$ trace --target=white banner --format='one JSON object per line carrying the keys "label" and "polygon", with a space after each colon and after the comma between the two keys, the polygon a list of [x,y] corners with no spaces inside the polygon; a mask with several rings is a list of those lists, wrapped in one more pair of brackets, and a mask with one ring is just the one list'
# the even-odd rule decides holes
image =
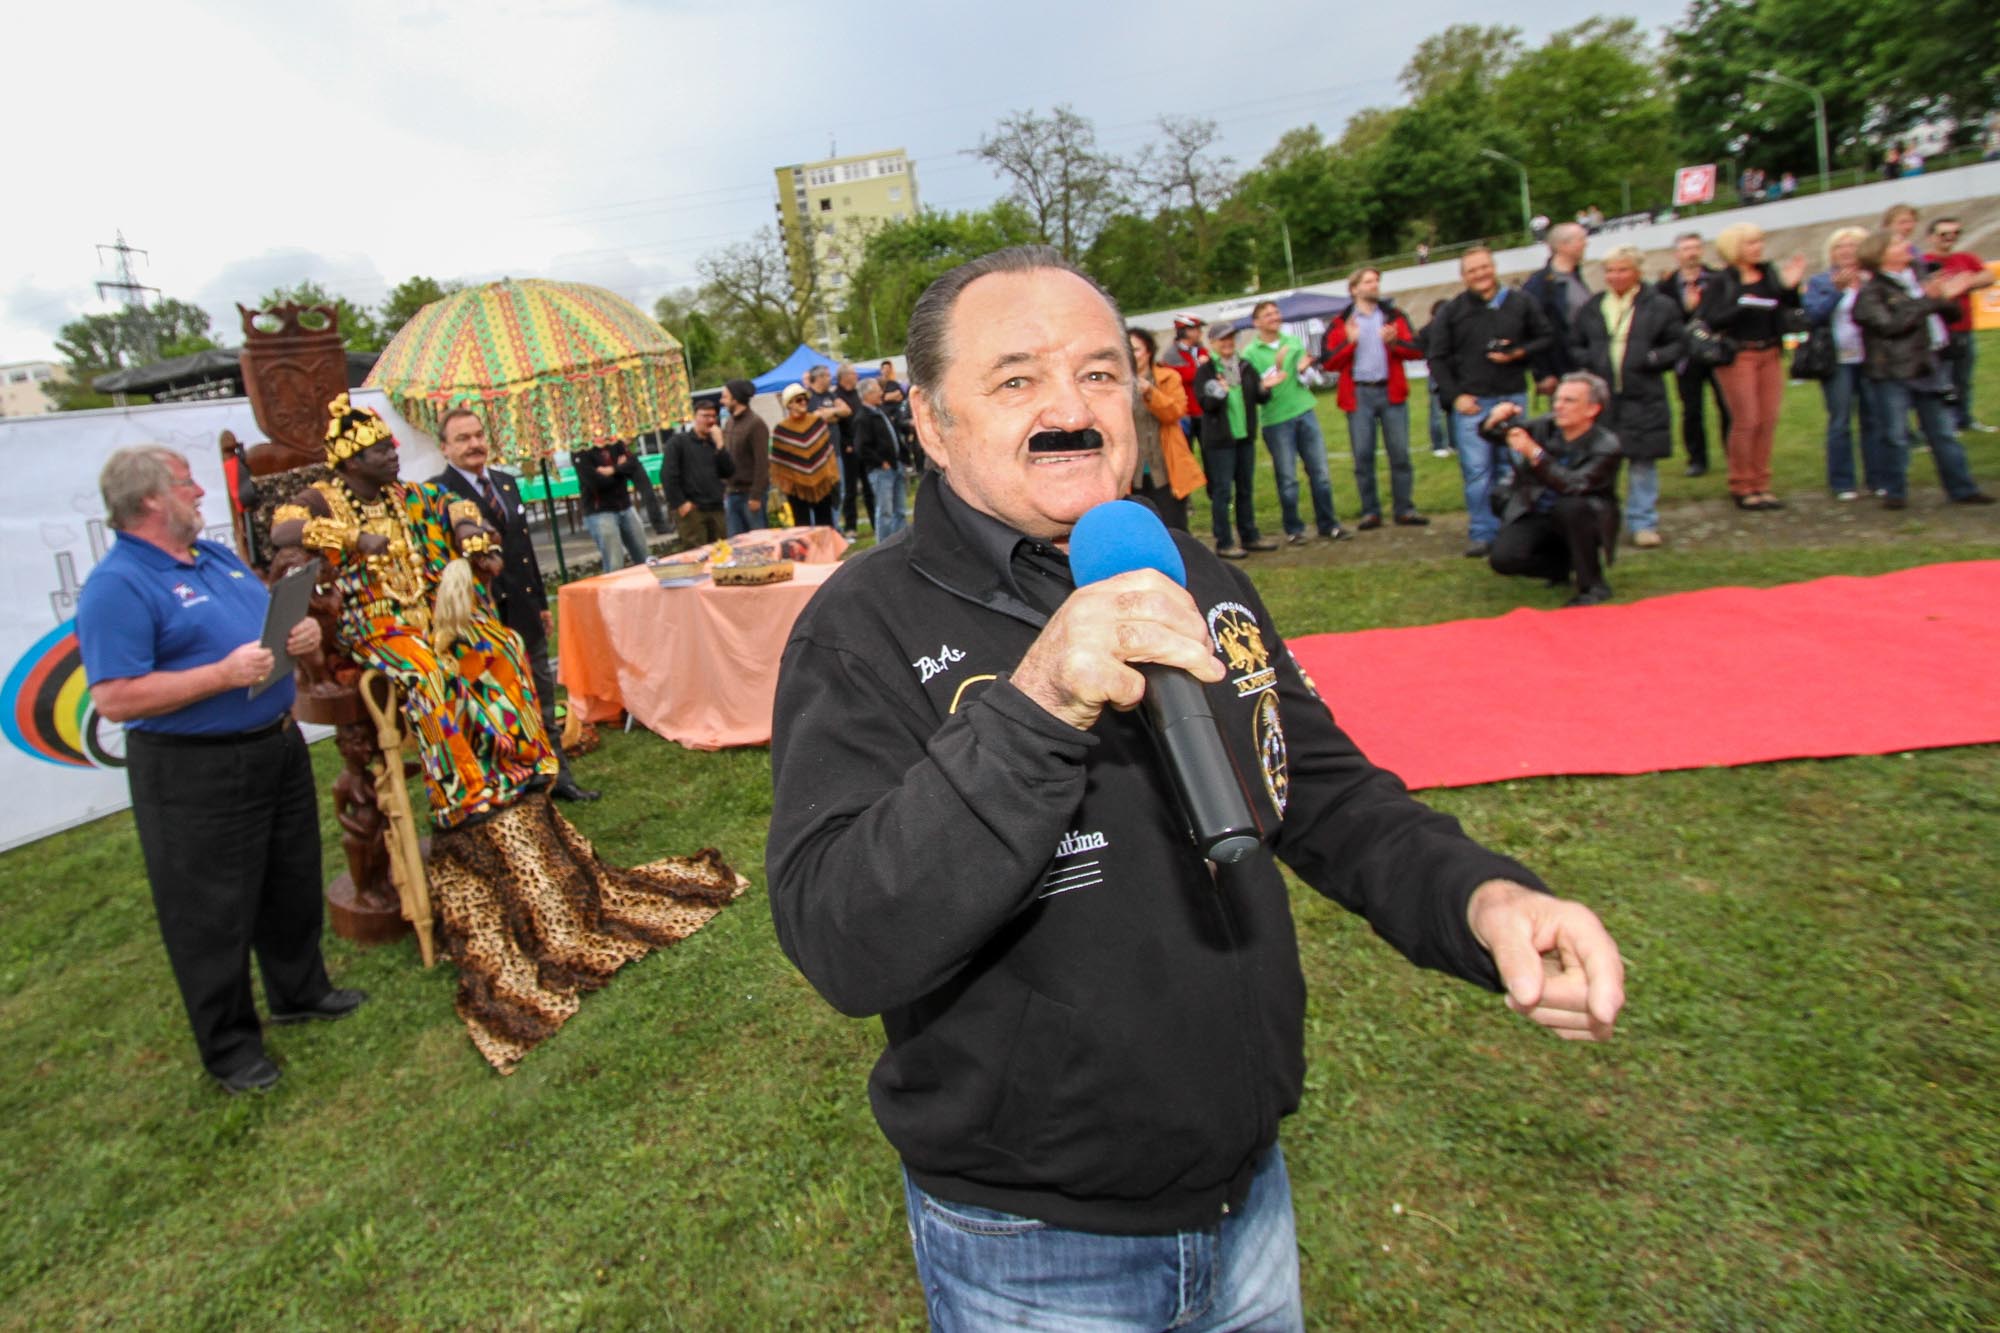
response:
{"label": "white banner", "polygon": [[[105,458],[122,446],[157,443],[183,452],[206,495],[202,507],[208,537],[229,545],[233,540],[218,440],[225,428],[248,446],[264,439],[246,399],[239,398],[0,419],[0,474],[7,477],[11,503],[0,514],[0,737],[0,792],[0,851],[127,807],[122,730],[92,709],[74,633],[77,592],[113,541],[96,482]],[[444,465],[434,441],[400,418],[378,392],[356,391],[353,399],[382,413],[397,434],[404,477],[427,478]]]}

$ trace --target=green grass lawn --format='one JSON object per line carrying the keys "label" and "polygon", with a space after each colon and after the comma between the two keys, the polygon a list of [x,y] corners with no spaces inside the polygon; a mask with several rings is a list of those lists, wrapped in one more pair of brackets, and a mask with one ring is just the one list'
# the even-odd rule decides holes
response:
{"label": "green grass lawn", "polygon": [[[1294,886],[1310,999],[1307,1097],[1287,1131],[1311,1324],[1331,1328],[1975,1328],[2000,1326],[2000,888],[2000,748],[1978,748],[1628,777],[1544,779],[1433,793],[1431,801],[1602,912],[1628,955],[1630,1001],[1616,1041],[1597,1049],[1548,1040],[1480,991],[1410,968],[1346,913]],[[815,997],[779,952],[762,886],[770,770],[764,750],[690,753],[644,733],[610,734],[578,773],[607,798],[570,813],[610,858],[630,862],[714,844],[756,887],[692,939],[631,967],[509,1080],[488,1071],[451,1013],[451,968],[419,970],[411,943],[364,951],[329,938],[334,974],[374,998],[352,1021],[271,1032],[286,1081],[270,1095],[226,1100],[199,1072],[157,937],[130,817],[115,816],[0,857],[0,1192],[0,1325],[23,1328],[872,1328],[921,1326],[894,1160],[873,1124],[862,1087],[880,1025],[841,1019]],[[1914,509],[1898,517],[1821,505],[1817,402],[1791,389],[1777,489],[1799,499],[1785,529],[1739,529],[1714,501],[1721,481],[1668,474],[1665,549],[1624,557],[1613,574],[1623,597],[2000,556],[2000,521],[1989,511],[1939,510],[1928,461],[1913,464]],[[1452,541],[1398,531],[1249,563],[1290,634],[1485,615],[1554,596],[1462,560]],[[1612,683],[1645,707],[1636,669],[1704,671],[1700,644],[1665,644],[1653,664],[1605,664]],[[1455,471],[1422,454],[1419,502],[1440,515],[1455,501]],[[1479,664],[1442,661],[1411,690],[1466,690]],[[2000,482],[2000,447],[1971,437],[1975,470]],[[1518,706],[1518,690],[1487,681],[1495,707]],[[2000,374],[1981,390],[2000,414]]]}

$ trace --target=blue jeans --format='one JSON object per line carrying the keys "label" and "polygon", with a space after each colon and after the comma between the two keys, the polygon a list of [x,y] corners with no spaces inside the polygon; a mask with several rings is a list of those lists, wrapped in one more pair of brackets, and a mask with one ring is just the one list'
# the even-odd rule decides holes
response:
{"label": "blue jeans", "polygon": [[1428,429],[1432,449],[1450,450],[1455,446],[1447,406],[1435,389],[1435,381],[1427,381],[1426,386],[1429,408]]}
{"label": "blue jeans", "polygon": [[765,528],[765,510],[750,511],[749,507],[750,495],[742,493],[726,493],[724,497],[726,532],[730,538],[745,532]]}
{"label": "blue jeans", "polygon": [[990,1209],[943,1201],[921,1190],[905,1173],[906,1201],[913,1247],[932,1329],[941,1331],[1028,1328],[1059,1333],[1088,1330],[1295,1330],[1303,1328],[1293,1210],[1282,1151],[1274,1146],[1260,1165],[1243,1207],[1208,1228],[1163,1235],[1123,1236],[1073,1231]]}
{"label": "blue jeans", "polygon": [[1317,528],[1323,536],[1339,528],[1332,495],[1324,440],[1314,411],[1309,410],[1287,421],[1263,426],[1264,439],[1273,461],[1284,527],[1288,535],[1303,535],[1305,528],[1299,509],[1298,463],[1303,461],[1309,480]]}
{"label": "blue jeans", "polygon": [[1381,516],[1375,468],[1375,450],[1377,425],[1389,458],[1393,513],[1400,516],[1414,511],[1413,476],[1408,446],[1409,432],[1407,404],[1390,403],[1387,385],[1354,385],[1356,408],[1347,416],[1359,507],[1363,515]]}
{"label": "blue jeans", "polygon": [[1837,364],[1834,375],[1821,384],[1827,413],[1826,448],[1828,486],[1836,494],[1857,490],[1853,457],[1858,436],[1864,484],[1869,491],[1886,489],[1892,469],[1884,466],[1884,438],[1880,423],[1875,420],[1870,401],[1863,389],[1862,369],[1859,363]]}
{"label": "blue jeans", "polygon": [[1888,497],[1906,498],[1910,442],[1909,415],[1915,410],[1947,495],[1954,500],[1976,494],[1980,488],[1971,473],[1965,452],[1954,433],[1942,393],[1916,388],[1905,380],[1873,380],[1862,378],[1864,398],[1886,438],[1885,464],[1890,470],[1885,487]]}
{"label": "blue jeans", "polygon": [[1628,489],[1625,513],[1627,531],[1632,534],[1656,530],[1658,525],[1657,507],[1659,494],[1658,461],[1653,459],[1632,459],[1627,461]]}
{"label": "blue jeans", "polygon": [[904,523],[902,508],[902,473],[898,467],[889,466],[870,469],[866,475],[873,500],[872,519],[875,540],[879,543],[900,529]]}
{"label": "blue jeans", "polygon": [[648,549],[636,510],[627,508],[622,510],[590,513],[584,516],[585,525],[601,556],[603,572],[607,573],[622,569],[627,564],[644,564],[648,557]]}
{"label": "blue jeans", "polygon": [[1502,402],[1512,402],[1526,412],[1527,394],[1521,393],[1477,398],[1477,414],[1468,416],[1452,410],[1451,417],[1463,480],[1463,493],[1468,515],[1468,536],[1472,542],[1492,543],[1501,523],[1492,510],[1489,498],[1494,485],[1511,476],[1513,469],[1511,452],[1503,445],[1496,445],[1479,436],[1478,429],[1493,408]]}

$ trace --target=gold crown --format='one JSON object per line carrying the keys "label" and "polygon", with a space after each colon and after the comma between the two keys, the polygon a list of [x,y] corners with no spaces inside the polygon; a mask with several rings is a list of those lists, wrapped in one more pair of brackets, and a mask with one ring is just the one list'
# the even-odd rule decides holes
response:
{"label": "gold crown", "polygon": [[330,418],[326,433],[326,446],[329,462],[338,464],[379,442],[393,439],[391,431],[380,415],[371,409],[354,407],[350,402],[348,393],[344,392],[329,401],[328,410]]}

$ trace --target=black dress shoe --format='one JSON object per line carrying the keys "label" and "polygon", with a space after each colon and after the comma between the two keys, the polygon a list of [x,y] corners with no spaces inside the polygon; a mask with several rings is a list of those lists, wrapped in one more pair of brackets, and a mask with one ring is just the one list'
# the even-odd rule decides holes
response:
{"label": "black dress shoe", "polygon": [[315,1020],[331,1021],[346,1017],[357,1009],[367,998],[366,992],[358,989],[332,989],[314,1003],[301,1009],[285,1011],[273,1011],[268,1018],[272,1024],[286,1025]]}
{"label": "black dress shoe", "polygon": [[1596,605],[1609,601],[1614,594],[1608,584],[1597,583],[1581,591],[1565,603],[1565,607],[1583,607]]}
{"label": "black dress shoe", "polygon": [[1968,495],[1952,497],[1952,502],[1957,504],[1976,505],[1991,505],[1997,502],[1995,497],[1982,491],[1976,491]]}
{"label": "black dress shoe", "polygon": [[550,789],[550,793],[554,798],[568,802],[591,802],[600,799],[601,791],[582,788],[569,778],[555,783]]}
{"label": "black dress shoe", "polygon": [[1706,464],[1692,463],[1686,467],[1684,475],[1688,477],[1700,477],[1706,475],[1709,469]]}
{"label": "black dress shoe", "polygon": [[226,1076],[217,1076],[217,1081],[224,1090],[233,1095],[268,1089],[278,1083],[282,1076],[281,1071],[267,1058],[260,1056],[249,1064]]}

